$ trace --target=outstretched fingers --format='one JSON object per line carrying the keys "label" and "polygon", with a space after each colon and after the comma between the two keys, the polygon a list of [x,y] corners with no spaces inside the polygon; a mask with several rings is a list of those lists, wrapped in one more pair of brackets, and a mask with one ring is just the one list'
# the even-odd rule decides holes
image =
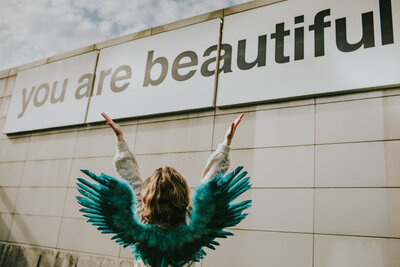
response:
{"label": "outstretched fingers", "polygon": [[236,129],[236,128],[240,122],[244,115],[244,113],[241,113],[234,122],[234,129]]}
{"label": "outstretched fingers", "polygon": [[225,136],[224,143],[225,145],[230,146],[232,140],[237,127],[239,124],[244,115],[244,113],[242,113],[234,120],[236,121],[232,122],[227,131]]}
{"label": "outstretched fingers", "polygon": [[122,131],[119,126],[119,125],[114,122],[107,114],[103,112],[103,113],[100,114],[106,119],[106,124],[110,126],[115,133],[116,136],[118,141],[122,141],[123,139],[123,135]]}
{"label": "outstretched fingers", "polygon": [[103,112],[103,113],[100,114],[105,118],[108,123],[113,122],[108,116],[107,114]]}

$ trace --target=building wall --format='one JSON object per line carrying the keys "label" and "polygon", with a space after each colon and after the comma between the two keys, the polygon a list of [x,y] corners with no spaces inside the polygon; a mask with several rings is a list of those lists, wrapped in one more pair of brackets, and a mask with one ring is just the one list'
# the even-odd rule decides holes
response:
{"label": "building wall", "polygon": [[[200,266],[294,266],[298,267],[347,266],[400,266],[400,88],[368,92],[227,109],[223,109],[163,116],[121,122],[125,138],[137,157],[143,178],[149,176],[156,167],[168,164],[178,169],[188,180],[192,188],[196,185],[208,156],[222,140],[229,123],[241,112],[246,112],[233,141],[231,155],[231,170],[238,165],[245,165],[254,186],[242,199],[253,199],[253,205],[246,220],[233,229],[234,236],[222,241],[216,251],[210,251]],[[29,266],[73,266],[131,266],[133,262],[129,249],[123,249],[86,222],[78,211],[79,207],[74,197],[77,193],[75,182],[81,168],[116,175],[111,163],[115,150],[115,137],[107,125],[83,125],[83,126],[13,135],[0,134],[0,266]],[[3,129],[15,81],[15,75],[0,80],[0,128]]]}

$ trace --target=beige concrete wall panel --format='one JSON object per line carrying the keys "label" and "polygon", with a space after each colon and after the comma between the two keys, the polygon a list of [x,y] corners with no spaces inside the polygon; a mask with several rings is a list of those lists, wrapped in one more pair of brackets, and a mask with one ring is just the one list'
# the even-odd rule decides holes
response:
{"label": "beige concrete wall panel", "polygon": [[214,251],[206,250],[207,254],[202,265],[204,267],[227,266],[232,267],[255,266],[266,266],[281,267],[285,266],[308,267],[312,266],[312,262],[313,238],[311,234],[296,234],[250,231],[232,231],[235,235],[224,239],[216,239],[221,245]]}
{"label": "beige concrete wall panel", "polygon": [[304,232],[313,233],[313,189],[252,189],[239,198],[242,200],[252,199],[252,207],[246,212],[249,213],[248,217],[235,227],[235,228],[275,231]]}
{"label": "beige concrete wall panel", "polygon": [[[107,257],[100,255],[96,255],[77,253],[73,253],[69,252],[64,254],[65,256],[64,260],[57,266],[71,266],[71,259],[70,258],[68,254],[72,254],[76,260],[76,264],[72,266],[77,267],[98,266],[113,267],[119,266],[117,264],[117,259],[115,258]],[[73,261],[72,261],[73,264],[75,262]]]}
{"label": "beige concrete wall panel", "polygon": [[17,74],[18,70],[18,67],[13,67],[15,68],[10,68],[9,71],[9,76],[13,76]]}
{"label": "beige concrete wall panel", "polygon": [[47,63],[49,63],[64,59],[75,56],[90,52],[94,50],[95,50],[95,45],[90,45],[88,46],[87,46],[70,51],[64,53],[49,57]]}
{"label": "beige concrete wall panel", "polygon": [[208,150],[211,146],[213,117],[203,117],[201,118],[180,120],[154,123],[142,124],[138,124],[138,131],[136,141],[135,153],[138,154],[163,153],[174,152],[182,152]]}
{"label": "beige concrete wall panel", "polygon": [[396,95],[400,95],[400,88],[390,88],[392,89],[387,89],[383,90],[383,96],[389,96]]}
{"label": "beige concrete wall panel", "polygon": [[316,146],[316,187],[396,187],[400,186],[400,164],[398,164],[400,156],[400,141],[387,141],[385,142],[370,142],[343,144],[324,145]]}
{"label": "beige concrete wall panel", "polygon": [[0,213],[13,213],[18,194],[18,192],[19,188],[15,187],[0,187]]}
{"label": "beige concrete wall panel", "polygon": [[15,213],[22,214],[34,215],[55,216],[61,216],[63,211],[65,196],[66,192],[66,188],[31,188],[21,187],[18,195],[18,199],[15,208]]}
{"label": "beige concrete wall panel", "polygon": [[106,41],[95,44],[95,49],[101,49],[112,46],[127,42],[138,39],[146,37],[151,35],[151,29],[147,29],[139,32],[134,33],[119,37],[111,39],[112,40],[106,40]]}
{"label": "beige concrete wall panel", "polygon": [[0,73],[0,78],[7,78],[9,75],[10,69],[5,69],[7,70],[1,70]]}
{"label": "beige concrete wall panel", "polygon": [[177,120],[186,119],[191,119],[209,116],[213,116],[214,114],[214,110],[204,110],[206,111],[190,112],[186,112],[178,114],[161,114],[140,119],[139,122],[141,124],[158,122],[167,121]]}
{"label": "beige concrete wall panel", "polygon": [[297,146],[295,147],[287,147],[256,149],[234,150],[230,151],[231,166],[230,170],[232,170],[238,166],[244,166],[244,170],[248,171],[253,188],[258,187],[314,187],[314,146]]}
{"label": "beige concrete wall panel", "polygon": [[[134,260],[120,259],[119,258],[118,265],[120,267],[135,267],[135,262]],[[134,256],[129,257],[131,258]]]}
{"label": "beige concrete wall panel", "polygon": [[50,266],[63,267],[72,266],[76,267],[101,266],[114,267],[118,266],[116,257],[106,257],[98,255],[79,253],[72,252],[70,251],[58,250],[50,248],[27,245],[7,243],[0,243],[0,251],[3,252],[0,261],[0,266],[27,267]]}
{"label": "beige concrete wall panel", "polygon": [[383,95],[383,91],[381,90],[373,90],[375,91],[370,91],[354,93],[337,95],[333,96],[320,97],[316,98],[316,104],[328,103],[333,102],[340,102],[354,100],[358,100],[371,98],[375,98],[382,97]]}
{"label": "beige concrete wall panel", "polygon": [[65,201],[65,205],[63,211],[63,217],[76,218],[83,219],[83,213],[79,212],[79,209],[84,208],[84,207],[80,205],[75,197],[81,195],[76,188],[68,188],[66,194]]}
{"label": "beige concrete wall panel", "polygon": [[17,161],[21,161],[25,160],[27,152],[30,139],[30,137],[25,137],[21,138],[11,138],[0,140],[0,162]]}
{"label": "beige concrete wall panel", "polygon": [[26,215],[14,215],[11,227],[9,239],[8,241],[17,243],[21,243],[41,246],[52,247],[56,247],[57,238],[60,226],[61,217],[34,216]]}
{"label": "beige concrete wall panel", "polygon": [[27,161],[25,164],[23,173],[22,177],[21,186],[40,186],[67,187],[70,175],[70,170],[72,162],[70,158],[65,160],[53,160]]}
{"label": "beige concrete wall panel", "polygon": [[3,97],[11,96],[14,89],[16,80],[16,76],[10,76],[12,77],[8,77],[6,84],[5,91]]}
{"label": "beige concrete wall panel", "polygon": [[99,232],[96,228],[85,221],[81,219],[63,218],[61,226],[57,248],[65,249],[75,251],[79,251],[99,254],[111,256],[118,256],[119,254],[120,246],[110,239],[111,235],[104,235]]}
{"label": "beige concrete wall panel", "polygon": [[9,107],[11,99],[11,96],[6,97],[2,98],[0,104],[1,104],[0,107],[0,117],[3,118],[7,117]]}
{"label": "beige concrete wall panel", "polygon": [[113,156],[109,157],[89,158],[81,158],[73,159],[72,161],[71,174],[70,172],[68,187],[76,187],[77,177],[91,179],[79,170],[81,169],[87,169],[96,174],[96,175],[100,175],[102,172],[115,177],[118,176],[113,166]]}
{"label": "beige concrete wall panel", "polygon": [[72,158],[74,150],[76,139],[77,131],[71,131],[73,132],[56,133],[52,134],[38,135],[32,135],[27,156],[27,160],[51,159]]}
{"label": "beige concrete wall panel", "polygon": [[315,101],[314,98],[309,98],[311,99],[293,100],[292,101],[276,102],[263,104],[253,105],[244,106],[240,107],[228,108],[217,108],[216,111],[216,115],[220,115],[227,114],[236,113],[253,111],[264,110],[283,108],[294,107],[310,105],[313,105]]}
{"label": "beige concrete wall panel", "polygon": [[173,167],[185,178],[191,188],[198,185],[201,179],[201,175],[204,168],[206,164],[207,160],[211,153],[209,152],[194,152],[192,153],[184,153],[164,154],[142,155],[137,156],[137,159],[139,166],[140,173],[143,180],[147,179],[157,168],[166,166],[167,165]]}
{"label": "beige concrete wall panel", "polygon": [[131,259],[135,256],[134,255],[132,252],[132,248],[128,247],[124,248],[122,246],[120,252],[119,257],[122,258],[126,258]]}
{"label": "beige concrete wall panel", "polygon": [[[231,147],[234,148],[251,148],[277,146],[286,146],[312,144],[314,143],[314,106],[303,106],[298,107],[278,109],[259,111],[246,113],[240,125],[235,134]],[[215,120],[214,140],[213,144],[214,150],[218,143],[222,141],[230,123],[234,121],[238,114],[231,114],[229,115],[217,116]]]}
{"label": "beige concrete wall panel", "polygon": [[0,243],[0,251],[3,250],[2,256],[0,259],[0,265],[3,266],[27,267],[48,266],[61,266],[56,264],[55,259],[58,254],[56,250],[51,249],[47,249],[35,246],[7,243]]}
{"label": "beige concrete wall panel", "polygon": [[151,29],[151,33],[152,35],[172,30],[184,27],[198,23],[199,23],[217,18],[222,18],[223,16],[223,10],[221,9],[222,10],[218,10],[204,14],[185,19],[174,22],[167,24],[155,27]]}
{"label": "beige concrete wall panel", "polygon": [[[2,118],[0,118],[0,140],[5,139],[7,139],[8,138],[6,134],[2,133],[4,132],[4,128],[6,120],[6,118],[4,117]],[[0,107],[1,105],[2,99],[0,99]]]}
{"label": "beige concrete wall panel", "polygon": [[3,97],[5,90],[6,86],[7,78],[2,78],[4,79],[0,79],[0,98]]}
{"label": "beige concrete wall panel", "polygon": [[[112,258],[96,255],[90,255],[78,254],[77,259],[76,267],[98,266],[113,267],[117,267],[117,260],[116,258]],[[67,258],[64,262],[66,263],[64,264],[70,264],[70,260],[69,262]]]}
{"label": "beige concrete wall panel", "polygon": [[400,241],[399,239],[372,238],[360,237],[336,236],[320,235],[315,236],[314,266],[317,267],[333,266],[348,267],[360,266],[365,267],[389,267],[400,266]]}
{"label": "beige concrete wall panel", "polygon": [[384,143],[385,159],[385,168],[387,183],[388,186],[400,186],[400,166],[399,162],[400,156],[400,142],[398,141],[392,141],[390,142],[386,142]]}
{"label": "beige concrete wall panel", "polygon": [[20,72],[20,71],[36,67],[46,64],[48,60],[48,58],[43,58],[45,59],[42,59],[25,64],[17,67],[17,71]]}
{"label": "beige concrete wall panel", "polygon": [[252,9],[280,2],[285,1],[287,0],[254,0],[256,1],[252,1],[237,5],[224,9],[224,15],[226,16],[232,14],[241,12]]}
{"label": "beige concrete wall panel", "polygon": [[358,235],[367,236],[392,237],[400,238],[400,189],[369,188],[363,189],[316,189],[315,196],[315,233]]}
{"label": "beige concrete wall panel", "polygon": [[[77,134],[76,148],[75,150],[74,157],[97,157],[110,156],[116,154],[116,140],[115,135],[111,128],[107,127],[93,130],[90,129],[86,130],[79,130]],[[128,143],[130,145],[130,149],[133,150],[133,145],[135,142],[136,128],[138,127],[135,125],[121,127],[124,134],[124,138]]]}
{"label": "beige concrete wall panel", "polygon": [[383,98],[383,104],[384,112],[383,110],[384,120],[383,118],[384,124],[384,138],[387,139],[400,139],[400,96],[389,96],[391,97],[387,97]]}
{"label": "beige concrete wall panel", "polygon": [[12,218],[12,214],[4,213],[0,213],[0,240],[3,241],[7,241],[10,229]]}
{"label": "beige concrete wall panel", "polygon": [[9,162],[5,163],[0,163],[0,186],[19,186],[21,180],[22,174],[24,167],[24,162]]}
{"label": "beige concrete wall panel", "polygon": [[370,99],[333,103],[317,105],[316,110],[316,143],[322,143],[351,142],[357,141],[384,140],[384,123],[383,102],[382,98],[377,98],[375,99]]}

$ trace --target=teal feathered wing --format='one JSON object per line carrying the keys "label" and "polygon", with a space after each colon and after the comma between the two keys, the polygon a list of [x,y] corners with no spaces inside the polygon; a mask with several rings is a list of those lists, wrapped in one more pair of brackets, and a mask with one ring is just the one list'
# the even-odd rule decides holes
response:
{"label": "teal feathered wing", "polygon": [[191,219],[189,224],[166,229],[161,228],[155,225],[147,225],[140,222],[135,212],[136,199],[132,189],[125,180],[112,177],[103,173],[99,176],[87,170],[80,170],[98,183],[93,184],[79,177],[78,189],[82,196],[77,196],[78,202],[86,208],[80,209],[93,225],[104,234],[115,234],[112,238],[125,247],[131,246],[136,258],[154,267],[181,266],[191,261],[200,261],[206,254],[203,248],[207,247],[213,249],[219,244],[214,239],[223,238],[233,234],[223,228],[235,226],[248,215],[242,212],[250,206],[251,200],[244,201],[234,204],[230,203],[250,188],[249,177],[245,178],[247,172],[240,173],[243,167],[238,167],[232,172],[224,176],[221,172],[208,182],[200,185],[196,188],[192,200],[193,209],[191,213]]}

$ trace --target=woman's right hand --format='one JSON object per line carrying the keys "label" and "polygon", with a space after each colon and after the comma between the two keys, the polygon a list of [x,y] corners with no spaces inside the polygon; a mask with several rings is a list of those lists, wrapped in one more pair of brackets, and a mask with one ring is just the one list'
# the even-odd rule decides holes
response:
{"label": "woman's right hand", "polygon": [[107,122],[105,123],[110,126],[115,133],[116,137],[118,141],[123,141],[123,135],[122,131],[119,126],[120,125],[116,124],[112,119],[110,119],[104,112],[100,114],[106,119]]}

